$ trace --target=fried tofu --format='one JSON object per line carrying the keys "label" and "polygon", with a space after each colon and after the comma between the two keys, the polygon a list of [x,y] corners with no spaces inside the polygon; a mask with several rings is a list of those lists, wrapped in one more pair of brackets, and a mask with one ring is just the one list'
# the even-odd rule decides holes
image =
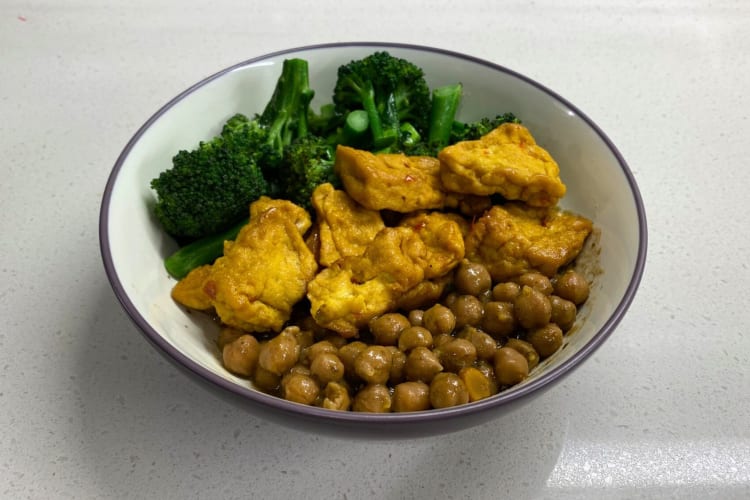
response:
{"label": "fried tofu", "polygon": [[460,226],[449,217],[437,213],[431,216],[427,214],[418,224],[384,228],[375,237],[362,256],[342,258],[330,267],[323,270],[309,283],[307,296],[311,304],[311,314],[316,323],[345,337],[353,337],[373,318],[394,308],[401,297],[426,279],[437,278],[450,272],[464,256],[464,245]]}
{"label": "fried tofu", "polygon": [[418,210],[443,208],[445,201],[445,195],[440,178],[440,161],[436,158],[424,156],[409,156],[402,154],[377,154],[344,146],[338,146],[336,151],[335,170],[348,194],[361,205],[372,210],[390,210],[402,213],[408,213]]}
{"label": "fried tofu", "polygon": [[537,145],[529,131],[523,125],[512,123],[505,123],[478,140],[460,142],[442,149],[438,155],[441,167],[441,182],[446,190],[458,193],[478,195],[501,194],[506,200],[518,200],[535,207],[552,207],[564,196],[566,189],[559,176],[559,166],[546,150]]}
{"label": "fried tofu", "polygon": [[376,235],[385,225],[379,211],[371,210],[363,207],[354,201],[345,191],[335,189],[332,184],[326,183],[317,187],[312,196],[312,204],[317,215],[318,233],[318,261],[322,266],[327,267],[343,257],[358,256],[363,254]]}
{"label": "fried tofu", "polygon": [[[249,222],[242,229],[234,241],[225,243],[224,254],[212,265],[196,269],[174,287],[173,296],[179,302],[189,307],[208,304],[213,307],[223,323],[250,332],[281,331],[285,322],[289,320],[293,306],[305,296],[308,282],[313,279],[318,268],[316,260],[303,239],[303,234],[311,225],[309,214],[302,208],[290,202],[263,197],[251,205]],[[198,294],[198,289],[202,290],[203,295]]]}
{"label": "fried tofu", "polygon": [[535,208],[516,203],[509,203],[502,206],[494,206],[474,222],[466,238],[466,257],[472,261],[484,264],[495,282],[507,280],[529,271],[538,271],[550,277],[554,276],[559,268],[571,262],[581,250],[586,239],[592,230],[592,222],[584,217],[556,208]]}

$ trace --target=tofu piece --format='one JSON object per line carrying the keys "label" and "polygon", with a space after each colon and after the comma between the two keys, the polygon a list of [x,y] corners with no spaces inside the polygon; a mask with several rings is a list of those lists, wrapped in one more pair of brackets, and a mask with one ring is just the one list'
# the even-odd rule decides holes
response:
{"label": "tofu piece", "polygon": [[314,278],[319,265],[302,237],[311,224],[309,214],[302,208],[288,201],[263,197],[251,205],[249,223],[242,228],[234,242],[225,242],[224,253],[213,265],[195,269],[172,289],[175,300],[189,307],[204,309],[206,305],[213,307],[219,317],[224,324],[249,332],[281,331],[285,322],[289,320],[293,306],[305,296],[308,282]]}
{"label": "tofu piece", "polygon": [[450,272],[464,256],[464,246],[460,225],[441,213],[432,217],[428,216],[418,224],[384,228],[376,236],[363,255],[343,258],[321,272],[309,283],[307,295],[311,305],[311,315],[317,324],[334,331],[346,338],[353,337],[373,318],[395,308],[400,298],[427,279],[437,278]]}
{"label": "tofu piece", "polygon": [[321,266],[327,267],[343,257],[358,256],[363,254],[376,235],[385,225],[379,211],[367,209],[357,203],[344,191],[335,189],[332,184],[326,183],[317,187],[312,196],[312,204],[316,212],[318,228],[318,260]]}
{"label": "tofu piece", "polygon": [[441,180],[445,190],[458,193],[478,195],[501,194],[506,200],[518,200],[535,207],[552,207],[564,196],[566,189],[559,176],[559,166],[547,151],[538,145],[526,127],[513,123],[504,123],[478,140],[460,142],[442,149],[438,155],[441,167]]}
{"label": "tofu piece", "polygon": [[554,276],[559,268],[571,262],[580,252],[586,239],[592,230],[592,222],[584,217],[556,208],[529,207],[519,203],[511,203],[501,206],[494,206],[481,217],[474,222],[466,238],[466,256],[469,260],[484,264],[495,282],[507,280],[529,271],[538,271],[550,277]]}
{"label": "tofu piece", "polygon": [[377,154],[344,146],[338,146],[336,151],[335,170],[342,182],[347,193],[362,206],[372,210],[382,210],[386,209],[402,213],[412,212],[418,210],[442,208],[445,202],[445,195],[440,178],[440,161],[436,158],[424,156],[409,156],[402,154]]}

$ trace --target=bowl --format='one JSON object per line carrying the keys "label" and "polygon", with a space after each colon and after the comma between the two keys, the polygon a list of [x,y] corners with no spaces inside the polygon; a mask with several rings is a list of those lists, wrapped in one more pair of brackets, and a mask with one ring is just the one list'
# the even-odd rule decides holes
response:
{"label": "bowl", "polygon": [[[541,395],[595,353],[616,328],[632,302],[644,271],[647,243],[646,215],[636,182],[622,155],[602,130],[577,107],[552,90],[515,71],[488,61],[450,51],[413,45],[374,43],[337,43],[289,49],[250,59],[211,75],[176,96],[150,117],[129,141],[115,163],[104,191],[100,217],[100,243],[105,271],[119,302],[137,327],[159,352],[199,383],[257,415],[296,428],[339,435],[390,437],[411,437],[451,432],[495,419]],[[163,259],[177,248],[173,240],[164,234],[152,215],[153,194],[149,187],[150,180],[171,164],[171,158],[179,149],[189,149],[219,133],[222,122],[238,111],[251,115],[261,110],[273,89],[284,59],[298,57],[309,61],[311,86],[317,91],[313,106],[330,100],[338,66],[380,49],[422,66],[431,88],[460,81],[466,90],[458,118],[467,120],[508,111],[515,113],[559,163],[562,179],[569,188],[560,205],[592,219],[596,228],[580,262],[595,276],[589,298],[581,310],[575,332],[567,336],[564,347],[535,370],[525,381],[492,397],[462,406],[411,413],[372,414],[329,410],[289,402],[254,389],[249,381],[234,376],[223,368],[217,347],[209,335],[218,328],[206,315],[188,312],[173,301],[169,293],[175,282],[164,270]]]}

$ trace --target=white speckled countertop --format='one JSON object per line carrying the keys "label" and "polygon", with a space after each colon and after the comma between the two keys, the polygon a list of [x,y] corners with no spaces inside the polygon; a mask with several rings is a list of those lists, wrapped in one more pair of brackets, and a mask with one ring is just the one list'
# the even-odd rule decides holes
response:
{"label": "white speckled countertop", "polygon": [[[750,4],[742,0],[594,1],[513,1],[351,2],[319,0],[314,9],[296,1],[181,0],[82,1],[5,0],[0,8],[0,296],[0,498],[331,498],[550,498],[750,498],[750,316],[748,298],[750,239],[745,211],[750,180]],[[102,191],[111,166],[127,140],[156,109],[187,86],[231,64],[275,50],[314,43],[358,40],[406,42],[448,48],[488,59],[530,76],[575,103],[605,130],[624,155],[640,185],[649,218],[649,258],[640,291],[619,329],[592,359],[542,397],[505,418],[462,432],[429,439],[369,443],[309,435],[254,418],[190,382],[146,342],[118,305],[105,276],[98,248],[98,217]]]}

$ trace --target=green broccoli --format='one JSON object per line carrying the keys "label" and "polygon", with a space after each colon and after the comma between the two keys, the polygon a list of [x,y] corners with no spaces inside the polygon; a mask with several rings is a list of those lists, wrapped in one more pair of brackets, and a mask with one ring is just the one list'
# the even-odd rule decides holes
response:
{"label": "green broccoli", "polygon": [[352,61],[339,67],[333,97],[336,112],[341,116],[345,116],[350,112],[362,108],[367,114],[372,140],[367,149],[382,150],[392,147],[400,139],[400,128],[402,123],[409,122],[422,136],[426,133],[429,121],[430,105],[430,90],[427,84],[423,70],[407,60],[395,57],[384,51],[378,51],[362,59]]}
{"label": "green broccoli", "polygon": [[309,210],[312,208],[311,201],[311,195],[317,186],[324,183],[330,183],[337,187],[341,186],[340,181],[334,170],[335,148],[323,138],[310,135],[295,141],[285,148],[282,168],[287,174],[287,179],[281,192],[281,196]]}
{"label": "green broccoli", "polygon": [[151,185],[158,197],[153,211],[167,233],[179,241],[193,240],[225,229],[247,214],[249,202],[268,191],[268,185],[259,165],[259,159],[264,153],[256,151],[258,145],[267,142],[268,133],[255,122],[249,120],[243,115],[235,115],[227,121],[220,135],[206,142],[201,142],[197,148],[191,151],[181,150],[172,159],[173,166],[151,181]]}
{"label": "green broccoli", "polygon": [[453,144],[457,142],[468,140],[477,140],[502,124],[507,123],[522,123],[513,113],[506,113],[492,118],[487,117],[471,122],[463,123],[465,122],[454,121],[451,130],[449,143]]}
{"label": "green broccoli", "polygon": [[278,170],[285,147],[298,138],[308,134],[308,116],[310,103],[314,94],[309,84],[308,62],[302,59],[288,59],[283,62],[282,71],[272,95],[263,112],[251,119],[241,114],[235,115],[226,122],[220,135],[209,141],[201,142],[195,150],[179,152],[173,159],[173,167],[161,173],[151,184],[157,195],[155,214],[167,233],[182,243],[208,236],[225,230],[247,215],[249,204],[264,194],[271,195],[275,194],[283,176]]}

